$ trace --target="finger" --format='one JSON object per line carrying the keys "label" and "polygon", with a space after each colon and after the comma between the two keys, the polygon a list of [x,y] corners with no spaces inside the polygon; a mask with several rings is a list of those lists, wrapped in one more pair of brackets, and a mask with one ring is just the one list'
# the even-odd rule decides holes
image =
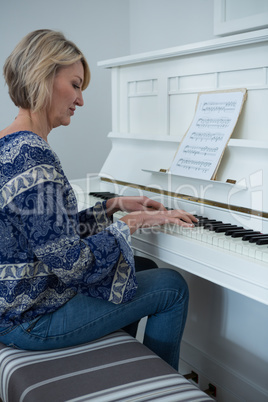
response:
{"label": "finger", "polygon": [[144,202],[145,209],[148,208],[149,208],[161,211],[166,211],[166,210],[165,206],[161,203],[153,200],[151,199],[147,199],[145,203]]}
{"label": "finger", "polygon": [[175,223],[175,224],[180,226],[185,227],[193,228],[195,226],[192,221],[188,222],[187,222],[181,219],[177,218],[175,219],[174,219],[173,223]]}
{"label": "finger", "polygon": [[176,212],[177,212],[180,219],[185,220],[185,221],[190,223],[193,222],[198,222],[198,219],[191,214],[186,212],[187,211],[180,210],[176,210]]}
{"label": "finger", "polygon": [[180,219],[185,222],[187,223],[191,223],[192,225],[193,221],[188,215],[185,214],[181,216]]}
{"label": "finger", "polygon": [[189,213],[187,213],[188,217],[194,222],[198,222],[198,219],[193,215]]}

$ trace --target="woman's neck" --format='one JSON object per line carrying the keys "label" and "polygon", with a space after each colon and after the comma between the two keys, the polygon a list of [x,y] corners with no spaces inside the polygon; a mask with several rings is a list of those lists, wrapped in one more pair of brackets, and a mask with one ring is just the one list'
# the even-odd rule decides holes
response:
{"label": "woman's neck", "polygon": [[20,108],[17,116],[13,122],[5,129],[0,132],[0,137],[10,134],[17,131],[31,131],[35,133],[41,137],[46,141],[49,133],[51,130],[48,123],[45,113],[41,112],[33,112],[28,109],[24,109]]}
{"label": "woman's neck", "polygon": [[19,111],[18,115],[15,120],[16,124],[22,127],[37,134],[42,137],[45,141],[47,141],[47,137],[50,131],[47,120],[45,114],[46,113],[39,112],[35,113],[28,109],[19,109]]}

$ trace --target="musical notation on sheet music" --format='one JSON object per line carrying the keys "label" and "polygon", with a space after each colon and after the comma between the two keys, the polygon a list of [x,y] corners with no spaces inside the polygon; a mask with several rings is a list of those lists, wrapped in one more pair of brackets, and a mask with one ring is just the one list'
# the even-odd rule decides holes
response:
{"label": "musical notation on sheet music", "polygon": [[188,172],[192,171],[206,173],[209,169],[211,165],[211,162],[201,161],[203,160],[197,160],[185,159],[181,158],[177,163],[177,166],[183,171]]}
{"label": "musical notation on sheet music", "polygon": [[229,118],[201,118],[196,122],[196,126],[200,128],[207,128],[212,129],[210,128],[220,129],[229,127],[229,124],[230,126],[232,120]]}
{"label": "musical notation on sheet music", "polygon": [[236,106],[236,102],[235,101],[231,101],[229,102],[214,102],[204,103],[202,107],[202,111],[209,113],[212,112],[218,112],[218,113],[222,112],[226,113],[231,112],[232,114],[235,110]]}
{"label": "musical notation on sheet music", "polygon": [[194,142],[198,142],[202,143],[205,142],[216,143],[219,141],[220,143],[223,139],[224,135],[223,133],[211,132],[201,132],[203,133],[198,132],[194,132],[190,134],[190,139]]}
{"label": "musical notation on sheet music", "polygon": [[197,102],[196,113],[192,123],[188,131],[182,141],[170,169],[170,173],[184,176],[205,179],[213,179],[226,146],[233,131],[242,107],[245,97],[246,90],[236,90],[238,91],[215,92],[199,94]]}
{"label": "musical notation on sheet music", "polygon": [[205,156],[208,155],[212,156],[218,151],[219,147],[198,146],[193,146],[187,145],[185,148],[185,154],[197,155],[201,155]]}

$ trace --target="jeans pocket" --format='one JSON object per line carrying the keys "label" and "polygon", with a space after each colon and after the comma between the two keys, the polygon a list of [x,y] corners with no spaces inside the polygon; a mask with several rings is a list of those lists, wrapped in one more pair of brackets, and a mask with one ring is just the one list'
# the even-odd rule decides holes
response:
{"label": "jeans pocket", "polygon": [[28,322],[21,324],[21,328],[28,333],[31,333],[37,324],[41,317],[42,316],[39,316],[37,317],[32,320],[31,320]]}

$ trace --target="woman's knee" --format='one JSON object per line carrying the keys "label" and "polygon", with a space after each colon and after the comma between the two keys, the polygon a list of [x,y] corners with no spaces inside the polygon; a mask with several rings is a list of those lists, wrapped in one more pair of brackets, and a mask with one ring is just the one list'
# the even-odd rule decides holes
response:
{"label": "woman's knee", "polygon": [[188,285],[186,281],[182,275],[177,271],[174,269],[166,268],[162,268],[164,269],[161,269],[163,277],[162,280],[169,289],[173,289],[178,291],[180,295],[187,299],[189,298],[189,292]]}
{"label": "woman's knee", "polygon": [[179,272],[173,269],[167,268],[160,268],[156,269],[152,269],[147,271],[137,272],[138,289],[139,287],[143,288],[144,287],[151,290],[160,290],[164,291],[173,290],[177,291],[180,296],[189,299],[189,292],[187,282]]}

